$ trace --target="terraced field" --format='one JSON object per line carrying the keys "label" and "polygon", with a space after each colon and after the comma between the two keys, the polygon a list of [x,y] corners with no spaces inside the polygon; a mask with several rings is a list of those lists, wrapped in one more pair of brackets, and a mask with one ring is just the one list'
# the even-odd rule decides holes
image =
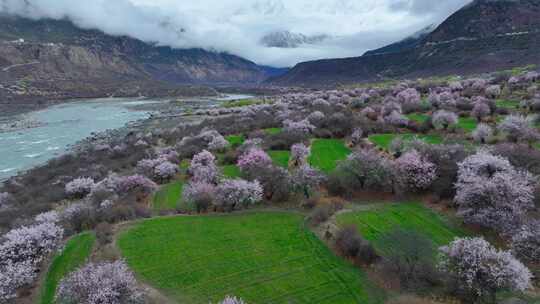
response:
{"label": "terraced field", "polygon": [[388,150],[392,141],[397,138],[400,138],[405,141],[410,141],[416,138],[425,142],[429,144],[440,144],[443,142],[443,138],[439,135],[411,134],[413,133],[403,134],[393,134],[387,133],[389,134],[376,134],[370,135],[368,139],[373,143],[379,147],[384,150]]}
{"label": "terraced field", "polygon": [[82,265],[87,260],[91,253],[93,245],[96,239],[95,234],[88,232],[86,233],[82,233],[70,239],[62,252],[55,256],[48,270],[40,295],[39,303],[44,304],[50,304],[54,303],[54,298],[57,287],[62,278]]}
{"label": "terraced field", "polygon": [[271,158],[274,164],[274,165],[279,166],[285,168],[287,168],[290,157],[290,151],[270,150],[272,151],[268,151],[268,154]]}
{"label": "terraced field", "polygon": [[336,139],[315,139],[311,145],[311,154],[309,160],[310,165],[323,171],[324,172],[328,173],[335,169],[339,161],[346,159],[351,152],[349,148],[345,146],[344,140]]}
{"label": "terraced field", "polygon": [[178,180],[170,183],[161,187],[154,195],[153,200],[153,206],[154,210],[171,210],[175,209],[182,195],[183,186],[184,186],[183,182]]}
{"label": "terraced field", "polygon": [[380,241],[382,236],[386,233],[398,228],[400,229],[411,230],[423,234],[433,241],[435,245],[440,246],[448,244],[456,237],[466,235],[465,231],[457,227],[443,217],[431,210],[417,203],[398,203],[394,204],[383,205],[372,210],[366,211],[359,211],[343,213],[338,216],[337,221],[340,226],[351,225],[355,225],[359,230],[363,237],[373,243],[377,250],[384,252],[387,247],[392,244],[386,244]]}
{"label": "terraced field", "polygon": [[121,235],[118,244],[129,265],[139,277],[180,303],[214,303],[228,295],[238,296],[248,303],[383,303],[383,295],[369,283],[363,273],[348,263],[337,257],[312,233],[303,227],[303,215],[281,212],[262,212],[245,214],[202,216],[189,216],[162,218],[143,221]]}

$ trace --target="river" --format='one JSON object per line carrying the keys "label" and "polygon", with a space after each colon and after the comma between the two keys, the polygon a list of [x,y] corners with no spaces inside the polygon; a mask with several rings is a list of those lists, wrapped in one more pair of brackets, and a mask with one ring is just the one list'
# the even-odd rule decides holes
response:
{"label": "river", "polygon": [[[149,105],[169,102],[166,100],[159,100],[128,98],[109,98],[103,99],[84,100],[57,105],[41,110],[28,113],[24,115],[24,119],[35,123],[35,127],[4,132],[0,133],[0,181],[20,172],[41,164],[68,151],[69,147],[92,134],[122,127],[128,123],[147,118],[155,111],[140,105]],[[206,99],[201,103],[211,108],[223,100],[240,99],[250,97],[245,95],[231,95],[224,98]],[[22,116],[18,116],[11,119],[20,120]]]}

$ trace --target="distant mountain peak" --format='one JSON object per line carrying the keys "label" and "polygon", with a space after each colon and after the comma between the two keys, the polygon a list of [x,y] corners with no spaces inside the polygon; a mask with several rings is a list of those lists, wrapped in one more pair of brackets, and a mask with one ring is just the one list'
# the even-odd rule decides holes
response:
{"label": "distant mountain peak", "polygon": [[261,40],[261,44],[268,47],[285,48],[296,48],[304,44],[315,44],[324,41],[330,37],[327,35],[314,35],[310,36],[299,33],[294,33],[286,30],[284,31],[280,31],[272,32],[264,36]]}

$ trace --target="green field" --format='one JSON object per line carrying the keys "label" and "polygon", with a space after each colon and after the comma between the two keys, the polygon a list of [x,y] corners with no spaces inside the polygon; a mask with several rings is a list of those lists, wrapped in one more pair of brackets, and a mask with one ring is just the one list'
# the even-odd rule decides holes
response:
{"label": "green field", "polygon": [[71,238],[67,243],[63,251],[55,256],[48,270],[41,290],[39,303],[46,304],[54,303],[54,298],[57,286],[64,276],[73,271],[80,266],[84,264],[90,255],[96,238],[93,233],[86,232],[77,235]]}
{"label": "green field", "polygon": [[311,153],[309,159],[310,165],[323,171],[324,172],[328,173],[335,169],[339,161],[346,159],[351,152],[349,148],[345,146],[343,140],[337,139],[315,139],[311,145]]}
{"label": "green field", "polygon": [[496,106],[500,108],[512,109],[516,109],[519,105],[519,101],[514,100],[510,100],[501,99],[497,100],[496,101]]}
{"label": "green field", "polygon": [[215,303],[228,295],[238,296],[248,303],[382,303],[383,296],[379,290],[372,286],[361,271],[336,256],[311,232],[304,228],[304,218],[301,214],[273,212],[227,215],[169,217],[143,221],[120,235],[118,243],[127,262],[139,277],[180,303]]}
{"label": "green field", "polygon": [[290,151],[289,151],[272,150],[267,152],[268,154],[271,158],[274,164],[274,165],[286,168],[288,167],[288,165],[290,157]]}
{"label": "green field", "polygon": [[268,128],[263,130],[266,134],[271,135],[276,135],[282,132],[282,128]]}
{"label": "green field", "polygon": [[357,227],[364,238],[373,243],[376,249],[383,252],[391,245],[380,242],[382,236],[386,233],[398,228],[415,231],[423,234],[433,241],[435,245],[440,246],[448,244],[457,236],[464,236],[465,232],[451,223],[446,219],[433,211],[417,203],[399,203],[395,204],[387,204],[369,211],[361,211],[344,213],[338,216],[337,220],[340,226],[353,224]]}
{"label": "green field", "polygon": [[474,131],[476,128],[478,123],[476,119],[472,117],[460,117],[458,121],[458,127],[465,130],[465,131],[470,132]]}
{"label": "green field", "polygon": [[426,114],[418,113],[407,114],[406,116],[408,119],[416,122],[421,124],[425,122],[430,119],[430,116]]}
{"label": "green field", "polygon": [[154,195],[153,200],[153,208],[156,210],[171,210],[175,209],[182,195],[182,191],[184,185],[182,181],[175,181],[161,187]]}
{"label": "green field", "polygon": [[221,167],[222,171],[224,177],[229,178],[238,178],[241,176],[241,172],[239,168],[235,165],[226,165]]}
{"label": "green field", "polygon": [[229,142],[231,146],[235,147],[239,146],[244,143],[245,139],[244,135],[230,135],[225,137],[225,139]]}
{"label": "green field", "polygon": [[443,142],[443,138],[439,135],[409,134],[374,134],[369,136],[368,139],[373,143],[384,150],[388,150],[390,144],[394,139],[398,137],[405,141],[410,141],[416,138],[425,142],[429,144],[440,144]]}
{"label": "green field", "polygon": [[263,102],[263,101],[258,99],[250,98],[248,99],[242,99],[236,100],[226,101],[221,104],[222,107],[227,108],[241,107],[255,105],[264,103]]}

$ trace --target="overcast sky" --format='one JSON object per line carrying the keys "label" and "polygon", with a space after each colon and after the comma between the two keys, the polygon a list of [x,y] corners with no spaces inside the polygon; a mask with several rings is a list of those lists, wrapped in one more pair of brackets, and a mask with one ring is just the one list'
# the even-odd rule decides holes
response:
{"label": "overcast sky", "polygon": [[[397,41],[433,23],[437,24],[471,0],[246,0],[0,0],[0,11],[12,13],[34,18],[69,18],[82,27],[100,29],[110,34],[127,35],[144,40],[179,48],[200,47],[211,50],[224,51],[244,57],[260,64],[276,66],[291,66],[302,61],[325,58],[358,56],[369,50]],[[306,45],[296,48],[271,48],[261,45],[260,41],[263,36],[274,31],[287,31],[309,35],[324,34],[333,37],[315,45]]]}

